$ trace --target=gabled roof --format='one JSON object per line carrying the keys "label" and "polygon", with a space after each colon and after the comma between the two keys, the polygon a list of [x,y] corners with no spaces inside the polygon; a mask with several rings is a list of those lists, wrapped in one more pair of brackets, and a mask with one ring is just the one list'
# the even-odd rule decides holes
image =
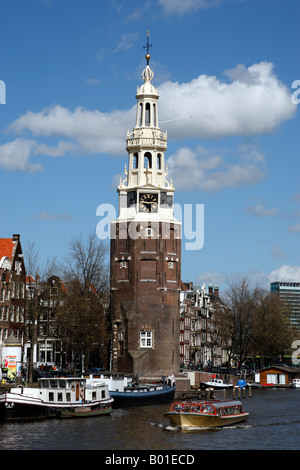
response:
{"label": "gabled roof", "polygon": [[277,365],[273,365],[269,366],[259,370],[259,372],[270,370],[277,370],[289,373],[295,374],[299,373],[299,368],[287,366]]}
{"label": "gabled roof", "polygon": [[13,238],[0,238],[0,259],[3,257],[7,257],[11,260],[12,260],[13,250],[15,243],[13,240]]}

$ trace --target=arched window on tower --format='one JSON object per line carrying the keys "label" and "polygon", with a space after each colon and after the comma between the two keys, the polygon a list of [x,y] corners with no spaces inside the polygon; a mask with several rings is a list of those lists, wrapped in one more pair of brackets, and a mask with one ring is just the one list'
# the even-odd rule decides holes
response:
{"label": "arched window on tower", "polygon": [[145,114],[145,126],[150,126],[150,103],[146,103]]}
{"label": "arched window on tower", "polygon": [[137,169],[138,167],[138,153],[135,153],[133,156],[133,169]]}
{"label": "arched window on tower", "polygon": [[160,152],[157,156],[157,169],[160,170],[161,170],[161,156]]}
{"label": "arched window on tower", "polygon": [[152,168],[152,156],[150,152],[146,152],[144,155],[144,168]]}
{"label": "arched window on tower", "polygon": [[139,126],[142,126],[142,122],[143,110],[143,105],[144,104],[140,103],[140,107],[139,120]]}
{"label": "arched window on tower", "polygon": [[155,128],[157,124],[156,123],[156,106],[157,105],[153,104],[153,125]]}

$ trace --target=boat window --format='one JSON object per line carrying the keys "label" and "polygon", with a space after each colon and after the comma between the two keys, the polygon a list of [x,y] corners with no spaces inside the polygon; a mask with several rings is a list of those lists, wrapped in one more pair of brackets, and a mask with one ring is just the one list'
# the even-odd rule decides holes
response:
{"label": "boat window", "polygon": [[96,393],[94,390],[92,393],[92,400],[96,400]]}
{"label": "boat window", "polygon": [[53,392],[49,392],[49,401],[54,401],[54,393]]}
{"label": "boat window", "polygon": [[57,388],[57,381],[55,380],[50,380],[50,388]]}
{"label": "boat window", "polygon": [[70,392],[66,392],[66,401],[71,401],[71,393]]}
{"label": "boat window", "polygon": [[102,398],[105,398],[105,391],[104,389],[101,393]]}
{"label": "boat window", "polygon": [[41,388],[49,388],[49,380],[42,380],[41,383]]}
{"label": "boat window", "polygon": [[66,381],[65,380],[61,380],[57,383],[59,384],[59,388],[65,389],[66,387]]}
{"label": "boat window", "polygon": [[57,400],[58,398],[58,401],[61,401],[59,402],[63,401],[63,395],[60,391],[58,394]]}

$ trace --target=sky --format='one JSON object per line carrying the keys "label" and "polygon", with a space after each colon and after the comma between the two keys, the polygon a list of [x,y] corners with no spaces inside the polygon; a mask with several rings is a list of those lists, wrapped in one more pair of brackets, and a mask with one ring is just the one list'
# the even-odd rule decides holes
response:
{"label": "sky", "polygon": [[299,24],[300,4],[297,0],[100,0],[5,0],[1,4],[0,55],[0,238],[8,238],[19,232],[24,252],[33,241],[41,262],[54,258],[65,260],[72,237],[95,232],[101,219],[98,208],[106,204],[118,210],[117,184],[127,163],[126,134],[135,126],[136,90],[142,83],[141,73],[145,67],[147,31],[150,35],[150,66],[154,73],[153,83],[159,91],[158,111],[160,129],[168,134],[168,177],[174,184],[176,206],[181,208],[183,227],[182,252],[182,282],[192,281],[196,285],[218,284],[221,290],[246,277],[250,284],[268,289],[272,281],[300,281],[299,239],[300,233],[299,142],[300,67],[299,62]]}

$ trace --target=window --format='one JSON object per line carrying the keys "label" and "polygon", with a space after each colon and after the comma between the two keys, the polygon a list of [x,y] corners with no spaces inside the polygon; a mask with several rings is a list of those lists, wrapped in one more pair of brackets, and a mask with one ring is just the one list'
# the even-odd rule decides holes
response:
{"label": "window", "polygon": [[146,152],[144,156],[144,168],[152,168],[152,156],[150,152]]}
{"label": "window", "polygon": [[169,269],[173,269],[174,267],[174,265],[173,261],[169,261],[168,263],[168,267]]}
{"label": "window", "polygon": [[141,331],[140,334],[140,347],[143,348],[152,348],[153,344],[153,333],[149,331]]}
{"label": "window", "polygon": [[145,114],[145,124],[146,126],[150,126],[150,103],[146,103]]}
{"label": "window", "polygon": [[133,156],[133,169],[137,169],[138,167],[138,155],[136,152]]}
{"label": "window", "polygon": [[156,106],[157,105],[153,104],[153,126],[156,127]]}
{"label": "window", "polygon": [[120,264],[120,269],[125,268],[127,268],[127,262],[125,261],[121,261]]}
{"label": "window", "polygon": [[157,157],[157,169],[160,170],[161,170],[161,154],[158,154]]}

